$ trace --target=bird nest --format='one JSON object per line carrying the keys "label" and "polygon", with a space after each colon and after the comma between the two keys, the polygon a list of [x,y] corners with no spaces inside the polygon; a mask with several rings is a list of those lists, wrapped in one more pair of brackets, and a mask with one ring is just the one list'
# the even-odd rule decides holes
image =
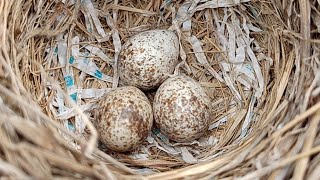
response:
{"label": "bird nest", "polygon": [[[320,24],[319,1],[303,1],[281,0],[265,1],[241,0],[236,1],[226,0],[217,1],[203,0],[128,1],[92,0],[6,0],[0,2],[0,44],[0,172],[1,176],[14,179],[36,178],[101,179],[177,179],[185,177],[193,179],[232,179],[277,178],[318,179],[320,168],[320,125],[320,79],[319,42]],[[176,33],[180,42],[179,64],[175,69],[175,73],[184,73],[199,82],[211,99],[213,113],[209,127],[204,136],[194,141],[186,143],[177,143],[168,139],[154,126],[145,142],[138,148],[126,153],[114,152],[98,141],[98,134],[94,126],[93,113],[100,99],[111,90],[121,85],[116,66],[122,46],[127,39],[140,32],[155,29],[167,29]],[[152,102],[155,92],[145,92]]]}

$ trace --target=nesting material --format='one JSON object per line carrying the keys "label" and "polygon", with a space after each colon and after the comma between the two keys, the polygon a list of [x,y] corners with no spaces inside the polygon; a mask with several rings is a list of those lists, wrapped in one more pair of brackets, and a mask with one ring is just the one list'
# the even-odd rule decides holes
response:
{"label": "nesting material", "polygon": [[[59,1],[19,0],[17,1],[0,1],[0,83],[0,175],[16,179],[31,177],[39,179],[64,178],[121,179],[177,179],[187,176],[192,179],[215,179],[237,178],[241,179],[264,178],[275,178],[318,179],[320,163],[319,102],[319,28],[319,1],[301,1],[281,0],[268,1],[234,0],[156,1],[65,0]],[[99,134],[93,124],[94,120],[93,113],[102,97],[115,88],[123,85],[119,77],[120,73],[118,68],[121,57],[121,51],[128,39],[142,32],[157,29],[165,29],[176,34],[179,41],[179,61],[172,74],[185,74],[199,83],[211,99],[212,115],[207,129],[201,138],[185,143],[180,143],[170,140],[155,127],[143,143],[135,150],[125,153],[118,153],[109,149],[98,141]],[[153,101],[155,91],[146,92],[150,101]]]}

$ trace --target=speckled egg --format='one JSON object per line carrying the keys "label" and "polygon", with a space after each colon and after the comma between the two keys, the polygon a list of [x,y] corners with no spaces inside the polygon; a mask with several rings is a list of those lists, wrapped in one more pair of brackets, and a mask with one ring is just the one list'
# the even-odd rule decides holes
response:
{"label": "speckled egg", "polygon": [[143,90],[148,90],[157,88],[164,80],[168,78],[167,74],[173,74],[174,69],[178,62],[179,48],[179,42],[177,36],[173,32],[166,30],[152,30],[148,31],[142,32],[128,39],[128,40],[123,46],[119,56],[118,65],[118,70],[120,79],[124,84],[134,86],[139,88]]}
{"label": "speckled egg", "polygon": [[168,138],[177,142],[186,142],[194,140],[198,138],[204,134],[208,128],[211,111],[210,104],[210,99],[207,95],[202,87],[196,81],[189,77],[184,75],[180,75],[168,79],[159,87],[154,98],[153,107],[155,121],[161,132],[167,136]]}
{"label": "speckled egg", "polygon": [[122,152],[128,151],[133,149],[139,146],[147,137],[151,129],[153,122],[153,116],[152,107],[148,99],[142,91],[135,87],[129,86],[117,88],[111,91],[105,96],[101,99],[95,112],[96,126],[100,139],[106,146],[112,150]]}

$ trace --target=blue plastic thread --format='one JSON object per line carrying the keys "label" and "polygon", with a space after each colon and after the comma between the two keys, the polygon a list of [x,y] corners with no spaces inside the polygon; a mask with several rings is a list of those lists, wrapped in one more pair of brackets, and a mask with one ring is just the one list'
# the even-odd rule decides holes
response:
{"label": "blue plastic thread", "polygon": [[75,59],[72,55],[69,59],[69,64],[73,64],[75,60]]}
{"label": "blue plastic thread", "polygon": [[77,93],[74,93],[69,96],[75,101],[77,100]]}
{"label": "blue plastic thread", "polygon": [[102,72],[98,70],[96,70],[94,75],[98,78],[101,79],[102,77]]}
{"label": "blue plastic thread", "polygon": [[253,71],[253,69],[251,65],[247,64],[244,66],[247,66],[245,67],[251,71]]}
{"label": "blue plastic thread", "polygon": [[160,133],[160,130],[158,129],[153,129],[152,132],[157,135],[158,134]]}
{"label": "blue plastic thread", "polygon": [[72,76],[66,76],[64,77],[67,87],[73,86],[74,85],[73,78]]}
{"label": "blue plastic thread", "polygon": [[58,48],[57,46],[54,50],[54,54],[57,54],[58,52]]}
{"label": "blue plastic thread", "polygon": [[69,121],[68,124],[68,129],[72,131],[75,131],[75,128],[73,124]]}
{"label": "blue plastic thread", "polygon": [[167,142],[168,140],[165,136],[161,134],[159,129],[153,129],[152,132],[160,138],[163,142]]}

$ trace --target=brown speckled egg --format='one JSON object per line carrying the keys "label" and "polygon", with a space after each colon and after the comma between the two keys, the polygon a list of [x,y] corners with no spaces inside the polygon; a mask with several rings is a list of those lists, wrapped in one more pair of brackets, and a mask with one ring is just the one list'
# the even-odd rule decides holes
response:
{"label": "brown speckled egg", "polygon": [[135,87],[129,86],[117,88],[111,91],[105,96],[100,100],[98,107],[95,112],[96,125],[99,135],[100,139],[106,146],[112,150],[122,152],[128,151],[133,149],[139,146],[147,137],[151,129],[153,122],[153,118],[152,107],[148,99],[142,91]]}
{"label": "brown speckled egg", "polygon": [[177,142],[186,142],[191,141],[198,138],[204,134],[208,128],[211,109],[210,106],[210,99],[207,95],[202,87],[196,81],[189,77],[184,75],[180,75],[168,79],[159,87],[154,98],[153,107],[155,121],[161,132],[167,136],[168,138]]}
{"label": "brown speckled egg", "polygon": [[134,86],[139,88],[143,90],[148,90],[157,88],[164,80],[168,78],[167,74],[173,74],[174,69],[178,62],[179,48],[179,42],[177,36],[173,32],[166,30],[151,30],[149,31],[142,32],[128,39],[128,41],[123,45],[122,50],[119,56],[118,64],[119,74],[121,80],[124,84]]}

